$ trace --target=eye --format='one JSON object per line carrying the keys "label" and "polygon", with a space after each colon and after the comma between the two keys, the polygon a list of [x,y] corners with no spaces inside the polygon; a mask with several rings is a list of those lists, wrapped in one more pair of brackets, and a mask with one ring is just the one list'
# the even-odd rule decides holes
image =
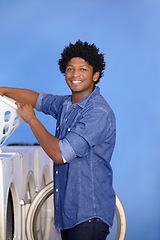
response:
{"label": "eye", "polygon": [[67,71],[72,71],[74,69],[70,68],[67,68]]}
{"label": "eye", "polygon": [[86,71],[88,69],[84,68],[81,68],[81,71]]}

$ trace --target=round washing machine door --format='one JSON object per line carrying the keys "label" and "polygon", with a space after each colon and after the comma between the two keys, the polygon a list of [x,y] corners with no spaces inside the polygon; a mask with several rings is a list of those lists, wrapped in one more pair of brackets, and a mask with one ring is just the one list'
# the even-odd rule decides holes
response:
{"label": "round washing machine door", "polygon": [[53,195],[53,182],[51,182],[45,186],[37,195],[30,206],[28,210],[27,216],[26,219],[26,236],[28,240],[61,240],[61,237],[59,232],[54,226],[54,216]]}
{"label": "round washing machine door", "polygon": [[[46,227],[46,232],[41,231],[44,233],[41,235],[39,235],[39,232],[37,228],[37,224],[38,216],[43,205],[49,197],[53,197],[53,182],[51,182],[46,186],[44,187],[36,197],[31,205],[29,210],[28,213],[26,221],[26,231],[27,239],[30,240],[56,240],[60,240],[61,238],[60,233],[54,228],[53,217],[49,216],[48,217],[45,225]],[[117,194],[116,195],[116,218],[117,222],[116,231],[116,237],[113,238],[116,240],[125,240],[127,227],[127,220],[125,210],[121,201]],[[51,216],[53,214],[53,210],[52,212]]]}

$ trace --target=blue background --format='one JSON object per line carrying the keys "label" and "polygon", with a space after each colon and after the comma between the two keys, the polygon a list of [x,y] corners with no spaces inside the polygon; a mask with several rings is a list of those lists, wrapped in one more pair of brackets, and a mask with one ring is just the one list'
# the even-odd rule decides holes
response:
{"label": "blue background", "polygon": [[[117,121],[117,142],[112,161],[112,165],[114,173],[114,188],[124,204],[127,216],[127,240],[160,240],[160,207],[159,203],[160,193],[160,95],[160,53],[159,49],[160,37],[160,2],[156,0],[112,0],[83,0],[79,1],[69,0],[38,0],[18,1],[0,0],[0,85],[5,86],[27,88],[40,92],[60,94],[69,94],[70,92],[65,82],[64,77],[59,71],[57,62],[64,47],[70,42],[74,42],[80,39],[84,41],[93,42],[105,53],[106,67],[105,74],[99,85],[102,94],[114,110]],[[36,140],[27,124],[23,123],[7,141],[6,144],[15,142],[34,143]],[[55,133],[55,121],[50,117],[36,112],[38,117],[50,132]]]}

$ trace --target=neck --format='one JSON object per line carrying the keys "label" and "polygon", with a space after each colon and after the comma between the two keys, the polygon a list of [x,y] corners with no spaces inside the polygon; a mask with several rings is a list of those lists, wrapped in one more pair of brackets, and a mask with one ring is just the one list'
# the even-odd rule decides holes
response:
{"label": "neck", "polygon": [[95,87],[95,85],[93,89],[93,90],[88,92],[72,92],[72,103],[74,104],[78,102],[90,94],[94,91]]}
{"label": "neck", "polygon": [[76,93],[77,94],[73,93],[72,94],[72,103],[74,104],[78,102],[84,98],[85,96],[84,97],[80,94]]}

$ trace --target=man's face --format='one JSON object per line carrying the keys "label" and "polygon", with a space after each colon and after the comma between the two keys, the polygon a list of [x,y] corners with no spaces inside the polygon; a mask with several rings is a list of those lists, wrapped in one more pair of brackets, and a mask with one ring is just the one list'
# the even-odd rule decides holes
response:
{"label": "man's face", "polygon": [[72,58],[68,63],[65,72],[65,79],[68,85],[72,92],[72,94],[77,94],[75,93],[81,94],[81,98],[83,98],[88,95],[92,92],[94,88],[94,84],[97,80],[99,76],[99,72],[93,74],[93,67],[90,65],[83,59],[79,57],[74,57],[76,58]]}

